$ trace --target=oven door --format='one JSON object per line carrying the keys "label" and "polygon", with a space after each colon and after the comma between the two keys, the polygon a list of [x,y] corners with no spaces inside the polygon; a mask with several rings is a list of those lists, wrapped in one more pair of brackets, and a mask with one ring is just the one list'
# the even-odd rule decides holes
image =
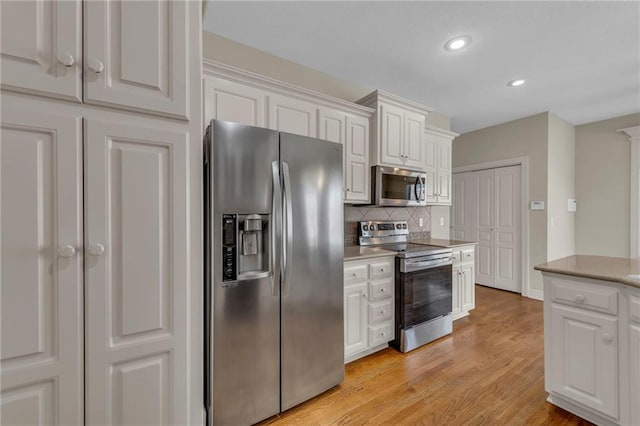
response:
{"label": "oven door", "polygon": [[375,204],[381,206],[421,206],[426,205],[426,195],[425,186],[426,174],[422,172],[395,168],[378,166],[374,166],[374,173],[372,173]]}
{"label": "oven door", "polygon": [[398,299],[396,312],[399,328],[404,329],[412,327],[438,317],[450,314],[452,310],[452,264],[448,264],[409,272],[399,272],[396,282]]}

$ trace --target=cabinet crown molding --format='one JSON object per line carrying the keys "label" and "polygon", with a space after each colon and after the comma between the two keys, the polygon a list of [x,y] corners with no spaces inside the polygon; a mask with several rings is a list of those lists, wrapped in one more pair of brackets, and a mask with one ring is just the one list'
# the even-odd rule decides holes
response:
{"label": "cabinet crown molding", "polygon": [[359,104],[369,106],[374,106],[379,102],[383,102],[393,104],[402,108],[408,109],[420,114],[428,115],[433,109],[416,102],[378,89],[355,102]]}
{"label": "cabinet crown molding", "polygon": [[625,128],[621,129],[618,129],[617,132],[624,132],[629,138],[629,140],[636,140],[640,139],[640,126],[636,126],[634,127]]}
{"label": "cabinet crown molding", "polygon": [[434,134],[447,137],[452,139],[457,137],[459,134],[446,129],[440,128],[432,125],[426,124],[425,127],[425,132],[428,133]]}
{"label": "cabinet crown molding", "polygon": [[221,78],[257,88],[262,89],[318,104],[325,107],[338,108],[346,112],[365,117],[370,118],[376,110],[372,108],[337,98],[312,90],[297,86],[223,63],[209,59],[203,58],[203,75],[206,79],[207,76]]}

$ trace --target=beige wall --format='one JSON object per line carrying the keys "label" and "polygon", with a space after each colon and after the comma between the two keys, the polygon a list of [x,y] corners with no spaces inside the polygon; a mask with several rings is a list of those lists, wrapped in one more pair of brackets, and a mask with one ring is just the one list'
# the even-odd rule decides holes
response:
{"label": "beige wall", "polygon": [[[547,197],[548,128],[549,120],[549,113],[543,113],[463,134],[453,141],[453,166],[457,167],[520,157],[529,157],[529,200],[535,200],[546,201]],[[542,278],[540,272],[532,270],[534,265],[547,261],[547,218],[546,211],[528,211],[529,217],[529,289],[542,291]]]}
{"label": "beige wall", "polygon": [[548,138],[547,211],[548,220],[547,237],[547,257],[550,261],[575,254],[575,213],[568,211],[568,199],[575,198],[575,130],[574,126],[564,121],[553,114],[549,114]]}
{"label": "beige wall", "polygon": [[[203,57],[230,65],[281,81],[329,95],[338,98],[353,102],[373,91],[375,89],[365,87],[295,63],[209,32],[203,32]],[[449,118],[433,111],[427,117],[427,123],[445,129],[450,129],[450,122]]]}
{"label": "beige wall", "polygon": [[576,254],[587,254],[628,257],[630,241],[629,217],[630,175],[630,142],[625,134],[616,131],[620,129],[640,125],[640,114],[625,116],[578,126],[576,128],[576,196],[577,200],[576,227]]}

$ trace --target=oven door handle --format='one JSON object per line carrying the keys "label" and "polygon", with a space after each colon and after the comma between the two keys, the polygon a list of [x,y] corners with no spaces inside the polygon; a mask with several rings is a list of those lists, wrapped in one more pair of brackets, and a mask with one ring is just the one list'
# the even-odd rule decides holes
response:
{"label": "oven door handle", "polygon": [[423,261],[414,261],[406,260],[401,262],[400,266],[401,272],[414,272],[416,271],[430,269],[442,266],[452,265],[452,255],[442,259],[429,260]]}

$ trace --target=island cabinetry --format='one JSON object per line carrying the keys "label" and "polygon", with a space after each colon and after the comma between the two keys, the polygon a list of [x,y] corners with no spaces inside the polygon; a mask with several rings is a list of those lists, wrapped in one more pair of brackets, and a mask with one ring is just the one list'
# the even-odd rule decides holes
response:
{"label": "island cabinetry", "polygon": [[371,155],[372,165],[380,165],[394,167],[401,167],[416,170],[425,170],[423,153],[424,149],[424,133],[426,117],[431,109],[419,104],[382,91],[377,90],[356,102],[375,109],[371,127]]}
{"label": "island cabinetry", "polygon": [[204,110],[205,126],[213,119],[233,122],[327,140],[343,145],[344,203],[370,203],[369,126],[373,109],[339,99],[212,61],[205,60],[203,66],[204,76]]}
{"label": "island cabinetry", "polygon": [[635,294],[630,294],[629,306],[630,320],[629,329],[630,351],[629,355],[630,365],[630,399],[631,419],[630,424],[635,425],[640,425],[640,291],[636,291]]}
{"label": "island cabinetry", "polygon": [[394,340],[394,256],[382,257],[344,261],[344,308],[345,342],[345,362],[349,362],[382,349],[388,346],[388,342]]}

